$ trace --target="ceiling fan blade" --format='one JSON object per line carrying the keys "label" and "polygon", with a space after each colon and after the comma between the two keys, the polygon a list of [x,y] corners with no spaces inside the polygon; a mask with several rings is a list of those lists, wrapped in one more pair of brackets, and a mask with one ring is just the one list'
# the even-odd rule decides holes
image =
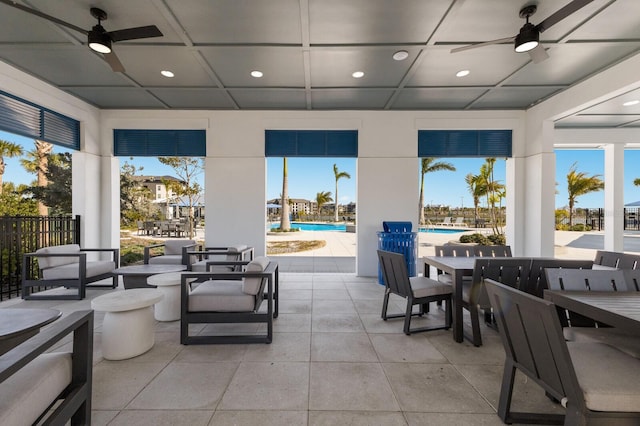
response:
{"label": "ceiling fan blade", "polygon": [[0,3],[2,3],[39,17],[81,33],[87,35],[88,31],[84,29],[49,15],[39,11],[35,9],[30,8],[23,5],[10,0],[0,0]]}
{"label": "ceiling fan blade", "polygon": [[451,53],[455,53],[472,49],[489,45],[506,43],[509,42],[514,42],[515,36],[510,37],[489,41],[473,44],[461,47],[455,48],[450,51]]}
{"label": "ceiling fan blade", "polygon": [[548,17],[537,25],[536,27],[540,33],[544,32],[546,30],[557,23],[585,6],[594,0],[574,0]]}
{"label": "ceiling fan blade", "polygon": [[107,33],[111,39],[115,42],[126,40],[140,39],[145,38],[159,37],[163,36],[162,32],[154,25],[146,26],[125,29],[113,31]]}
{"label": "ceiling fan blade", "polygon": [[105,60],[110,66],[114,72],[120,72],[124,73],[125,71],[123,64],[120,61],[113,50],[109,53],[105,54],[103,54],[103,56]]}
{"label": "ceiling fan blade", "polygon": [[535,63],[539,63],[549,58],[549,56],[544,47],[540,44],[538,44],[535,48],[529,51],[528,52],[530,57],[534,64]]}

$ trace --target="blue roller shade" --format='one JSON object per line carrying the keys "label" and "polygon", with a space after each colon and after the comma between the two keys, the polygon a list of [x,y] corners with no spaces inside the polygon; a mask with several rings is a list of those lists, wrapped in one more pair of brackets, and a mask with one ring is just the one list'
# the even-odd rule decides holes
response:
{"label": "blue roller shade", "polygon": [[357,157],[358,147],[358,130],[265,130],[265,157]]}
{"label": "blue roller shade", "polygon": [[146,130],[114,129],[114,156],[135,156],[146,157],[169,156],[187,156],[202,157],[206,156],[206,130]]}
{"label": "blue roller shade", "polygon": [[0,90],[0,129],[7,132],[52,143],[58,145],[76,150],[80,149],[80,125],[78,121],[33,103],[4,92]]}
{"label": "blue roller shade", "polygon": [[418,130],[418,157],[512,157],[512,130]]}

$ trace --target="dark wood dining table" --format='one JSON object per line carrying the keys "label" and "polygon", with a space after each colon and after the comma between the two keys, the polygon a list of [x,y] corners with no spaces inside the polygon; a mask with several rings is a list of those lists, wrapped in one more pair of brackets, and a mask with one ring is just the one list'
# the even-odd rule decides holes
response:
{"label": "dark wood dining table", "polygon": [[544,290],[544,298],[552,302],[558,306],[577,313],[602,323],[640,335],[640,292],[609,292]]}
{"label": "dark wood dining table", "polygon": [[59,310],[51,309],[34,309],[28,308],[20,309],[10,308],[0,309],[0,355],[2,355],[38,333],[42,327],[58,319],[62,314]]}
{"label": "dark wood dining table", "polygon": [[452,305],[453,311],[453,319],[452,323],[453,337],[456,342],[462,342],[464,338],[463,317],[462,289],[463,285],[463,275],[469,275],[473,272],[475,261],[475,257],[428,256],[423,258],[424,264],[424,277],[430,277],[430,265],[452,276],[453,294],[453,301]]}

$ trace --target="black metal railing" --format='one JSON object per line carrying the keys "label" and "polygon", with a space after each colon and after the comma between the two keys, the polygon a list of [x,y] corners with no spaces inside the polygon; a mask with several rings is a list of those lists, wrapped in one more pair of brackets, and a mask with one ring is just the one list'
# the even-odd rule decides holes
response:
{"label": "black metal railing", "polygon": [[74,216],[0,216],[0,301],[20,295],[22,259],[24,253],[30,253],[35,251],[39,248],[65,244],[80,244],[80,215]]}

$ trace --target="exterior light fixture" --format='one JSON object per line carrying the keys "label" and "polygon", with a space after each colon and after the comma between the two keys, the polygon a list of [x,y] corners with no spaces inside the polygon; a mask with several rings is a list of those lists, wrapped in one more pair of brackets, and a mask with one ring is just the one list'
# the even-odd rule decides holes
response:
{"label": "exterior light fixture", "polygon": [[168,70],[162,70],[161,73],[164,77],[171,78],[175,76],[176,75],[172,72]]}
{"label": "exterior light fixture", "polygon": [[263,73],[261,71],[255,70],[253,71],[251,71],[250,75],[255,78],[259,78],[263,77]]}
{"label": "exterior light fixture", "polygon": [[110,38],[101,25],[96,25],[88,34],[88,43],[90,48],[95,51],[104,54],[111,53],[111,46],[112,42]]}
{"label": "exterior light fixture", "polygon": [[392,57],[393,57],[393,59],[397,61],[401,61],[407,59],[409,55],[409,52],[405,50],[399,50],[394,53]]}
{"label": "exterior light fixture", "polygon": [[352,73],[352,77],[358,79],[363,77],[364,76],[364,72],[360,71],[357,71]]}
{"label": "exterior light fixture", "polygon": [[527,52],[533,49],[538,46],[539,42],[539,30],[531,23],[527,22],[520,30],[519,34],[515,37],[515,51],[519,53]]}
{"label": "exterior light fixture", "polygon": [[470,71],[468,70],[461,70],[456,73],[456,77],[464,77],[470,74]]}
{"label": "exterior light fixture", "polygon": [[622,105],[626,107],[630,106],[633,106],[639,104],[640,104],[640,100],[633,100],[622,103],[624,104]]}

